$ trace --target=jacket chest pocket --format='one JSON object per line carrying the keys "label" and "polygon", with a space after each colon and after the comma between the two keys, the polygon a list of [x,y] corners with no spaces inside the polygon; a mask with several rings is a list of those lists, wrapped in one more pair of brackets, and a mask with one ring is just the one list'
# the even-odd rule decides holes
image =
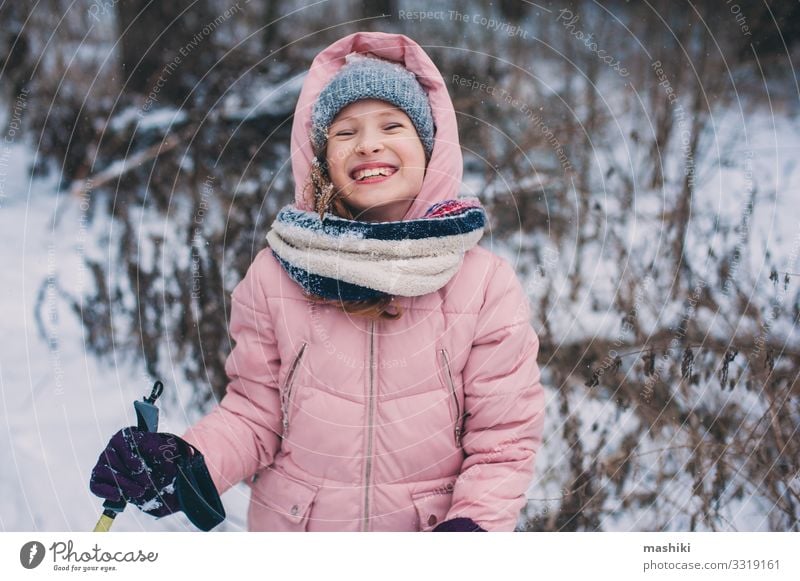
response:
{"label": "jacket chest pocket", "polygon": [[457,386],[452,373],[449,355],[445,348],[438,349],[439,367],[445,387],[448,393],[448,401],[451,413],[451,418],[453,425],[453,436],[456,447],[461,447],[464,427],[464,421],[469,414],[464,412],[463,407]]}
{"label": "jacket chest pocket", "polygon": [[288,435],[292,403],[295,393],[295,381],[298,368],[301,362],[307,346],[307,342],[303,342],[300,347],[291,364],[281,387],[282,434],[284,440]]}

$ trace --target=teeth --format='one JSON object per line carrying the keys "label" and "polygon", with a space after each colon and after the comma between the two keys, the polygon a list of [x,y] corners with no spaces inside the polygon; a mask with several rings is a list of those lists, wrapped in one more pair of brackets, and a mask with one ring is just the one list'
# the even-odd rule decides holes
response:
{"label": "teeth", "polygon": [[394,169],[389,167],[382,167],[378,168],[373,168],[356,171],[354,175],[356,180],[361,180],[365,178],[380,175],[386,176],[394,174]]}

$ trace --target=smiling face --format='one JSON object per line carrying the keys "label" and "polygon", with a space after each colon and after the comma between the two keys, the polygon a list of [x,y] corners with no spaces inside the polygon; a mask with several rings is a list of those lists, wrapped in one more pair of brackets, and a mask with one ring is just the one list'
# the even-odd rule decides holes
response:
{"label": "smiling face", "polygon": [[367,99],[350,104],[339,112],[329,127],[326,154],[329,175],[343,202],[357,220],[376,222],[401,220],[422,187],[426,164],[425,151],[413,124],[407,115],[399,108],[381,100]]}

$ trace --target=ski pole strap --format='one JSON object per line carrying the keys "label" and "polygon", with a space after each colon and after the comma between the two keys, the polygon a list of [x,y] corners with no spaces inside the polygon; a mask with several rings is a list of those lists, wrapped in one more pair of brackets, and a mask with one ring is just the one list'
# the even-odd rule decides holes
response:
{"label": "ski pole strap", "polygon": [[178,466],[178,473],[176,487],[177,498],[180,508],[194,525],[201,530],[208,531],[222,522],[226,516],[225,510],[207,467],[202,453],[190,444],[186,443],[193,452],[182,456]]}

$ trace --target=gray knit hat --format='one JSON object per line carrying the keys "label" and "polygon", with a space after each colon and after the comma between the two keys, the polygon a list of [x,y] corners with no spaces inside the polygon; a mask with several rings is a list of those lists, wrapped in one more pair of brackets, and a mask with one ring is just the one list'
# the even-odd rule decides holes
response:
{"label": "gray knit hat", "polygon": [[357,53],[352,53],[346,56],[346,63],[322,90],[312,109],[311,140],[316,149],[321,150],[326,146],[328,128],[339,111],[350,104],[363,99],[376,99],[385,101],[403,110],[413,123],[421,141],[427,158],[430,158],[433,147],[435,128],[431,109],[427,94],[413,73],[398,63],[372,57]]}

